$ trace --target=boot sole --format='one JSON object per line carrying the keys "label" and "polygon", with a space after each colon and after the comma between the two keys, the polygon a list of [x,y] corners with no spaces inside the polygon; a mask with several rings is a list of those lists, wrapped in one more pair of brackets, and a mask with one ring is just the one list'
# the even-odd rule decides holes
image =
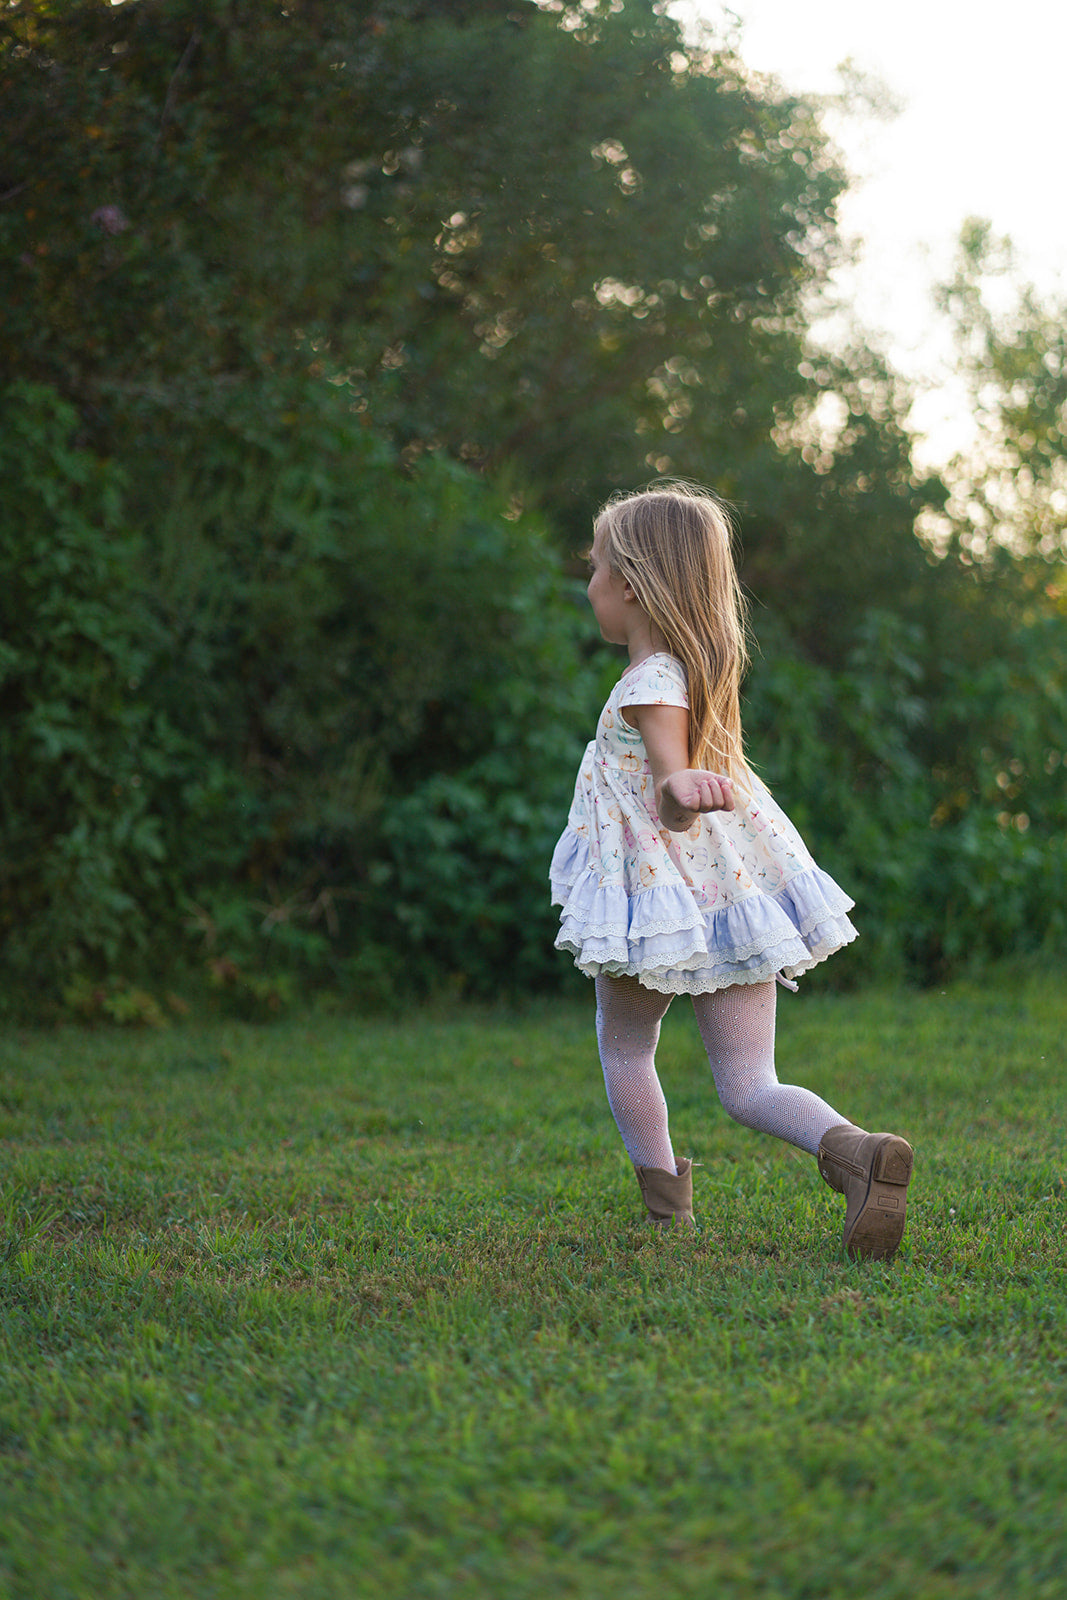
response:
{"label": "boot sole", "polygon": [[852,1258],[880,1260],[893,1256],[900,1243],[904,1230],[906,1214],[906,1191],[913,1172],[914,1154],[908,1142],[894,1135],[873,1135],[879,1141],[870,1163],[870,1177],[866,1196],[844,1240],[845,1249]]}

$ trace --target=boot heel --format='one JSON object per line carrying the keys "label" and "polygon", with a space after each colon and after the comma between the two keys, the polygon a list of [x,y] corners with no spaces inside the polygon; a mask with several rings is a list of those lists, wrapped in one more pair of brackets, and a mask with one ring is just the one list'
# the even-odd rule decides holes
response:
{"label": "boot heel", "polygon": [[905,1222],[908,1184],[911,1178],[914,1158],[911,1146],[902,1138],[887,1132],[869,1134],[851,1124],[833,1127],[824,1134],[819,1147],[819,1171],[828,1183],[847,1197],[843,1243],[850,1257],[861,1259],[890,1259],[902,1239]]}
{"label": "boot heel", "polygon": [[875,1155],[872,1175],[876,1181],[896,1185],[907,1186],[911,1179],[914,1157],[910,1145],[901,1138],[892,1135],[878,1149]]}

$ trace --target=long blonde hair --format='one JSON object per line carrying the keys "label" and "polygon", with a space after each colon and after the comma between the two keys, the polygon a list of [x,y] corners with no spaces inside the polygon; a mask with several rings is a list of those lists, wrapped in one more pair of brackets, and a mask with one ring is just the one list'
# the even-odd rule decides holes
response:
{"label": "long blonde hair", "polygon": [[689,704],[689,760],[694,768],[714,770],[746,784],[751,777],[743,746],[740,713],[740,683],[748,662],[744,602],[732,555],[733,528],[726,508],[712,493],[685,483],[672,482],[608,500],[595,521],[610,568],[628,581],[669,651],[686,669]]}

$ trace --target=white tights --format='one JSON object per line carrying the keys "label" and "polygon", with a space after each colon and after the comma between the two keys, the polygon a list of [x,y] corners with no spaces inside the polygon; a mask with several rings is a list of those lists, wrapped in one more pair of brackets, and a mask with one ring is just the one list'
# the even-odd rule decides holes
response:
{"label": "white tights", "polygon": [[[693,996],[694,1011],[722,1106],[731,1117],[749,1127],[775,1135],[814,1155],[825,1131],[847,1121],[810,1090],[778,1083],[774,1061],[776,985],[773,980],[756,985],[737,985],[710,994]],[[668,1111],[654,1064],[662,1019],[674,997],[647,990],[634,978],[601,976],[596,979],[597,1036],[609,1104],[628,1153],[635,1164],[675,1172],[676,1165],[668,1129]]]}

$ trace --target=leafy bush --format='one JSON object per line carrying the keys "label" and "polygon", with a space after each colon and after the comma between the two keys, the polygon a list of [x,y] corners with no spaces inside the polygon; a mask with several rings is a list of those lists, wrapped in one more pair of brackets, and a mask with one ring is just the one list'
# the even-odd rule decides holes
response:
{"label": "leafy bush", "polygon": [[1061,947],[1067,934],[1067,804],[1061,780],[1067,745],[1067,620],[1050,616],[1018,627],[1002,641],[999,656],[976,668],[951,659],[951,640],[929,644],[918,628],[884,612],[868,617],[859,643],[839,671],[767,650],[748,684],[748,722],[753,755],[820,860],[856,898],[863,941],[856,958],[870,974],[896,972],[930,982],[957,968],[1044,947]]}
{"label": "leafy bush", "polygon": [[[323,388],[227,406],[168,450],[168,507],[149,534],[153,506],[165,502],[161,486],[142,474],[136,513],[145,526],[144,567],[166,643],[157,690],[169,719],[224,772],[239,772],[249,791],[249,811],[230,820],[228,859],[219,858],[198,888],[196,916],[213,960],[258,963],[265,931],[286,961],[307,973],[389,990],[397,949],[411,972],[409,941],[420,914],[394,905],[384,886],[423,881],[437,823],[412,817],[429,796],[463,790],[512,736],[504,714],[522,697],[528,721],[542,728],[553,714],[545,660],[570,608],[560,588],[559,565],[534,518],[514,514],[500,494],[444,456],[425,456],[404,472],[387,445]],[[455,856],[436,863],[433,883],[448,882]],[[512,769],[509,784],[518,791],[530,776]],[[457,851],[471,848],[470,837],[447,841]],[[401,838],[410,829],[407,864]]]}
{"label": "leafy bush", "polygon": [[171,732],[142,691],[158,641],[153,617],[136,585],[137,544],[122,520],[123,474],[71,443],[77,421],[73,410],[43,387],[15,384],[3,398],[0,436],[0,600],[3,618],[0,670],[0,933],[9,982],[31,989],[88,961],[107,967],[146,948],[150,933],[149,906],[156,900],[166,866],[167,842],[152,799],[171,777],[174,750]]}
{"label": "leafy bush", "polygon": [[[264,386],[183,427],[151,414],[125,470],[71,446],[75,414],[42,388],[9,392],[3,503],[5,596],[4,729],[3,894],[4,964],[48,988],[194,959],[232,1005],[271,1009],[296,982],[331,980],[385,993],[396,988],[399,963],[428,982],[439,967],[424,954],[406,962],[419,917],[411,897],[426,872],[425,854],[447,848],[433,871],[435,908],[482,927],[488,889],[493,921],[514,913],[516,873],[535,857],[526,836],[535,815],[549,828],[545,794],[572,757],[548,758],[562,694],[582,676],[547,657],[574,659],[570,602],[539,526],[458,464],[430,455],[402,472],[390,448],[347,409],[336,390],[310,384],[303,390]],[[468,872],[479,907],[461,911],[448,899],[459,856],[500,819],[501,858],[487,879],[476,861]],[[447,832],[448,793],[463,794],[470,816],[461,837]],[[476,817],[479,785],[486,789],[494,816]]]}
{"label": "leafy bush", "polygon": [[[32,1008],[64,991],[78,1014],[126,1015],[128,1002],[191,963],[230,1009],[269,1017],[315,982],[367,1004],[442,985],[481,994],[575,981],[554,948],[546,875],[582,748],[618,663],[592,646],[593,625],[536,522],[453,462],[431,455],[402,471],[388,445],[346,408],[342,389],[269,383],[179,426],[147,411],[137,454],[106,462],[76,444],[77,416],[47,388],[21,384],[6,391],[0,453],[0,760],[0,953],[8,1007]],[[746,716],[753,757],[823,862],[857,898],[863,945],[823,981],[842,982],[860,970],[937,977],[956,966],[1067,940],[1067,811],[1062,780],[1067,738],[1067,621],[1047,615],[1004,634],[997,657],[974,664],[890,612],[871,612],[839,668],[800,659],[764,614],[764,649],[748,686]]]}
{"label": "leafy bush", "polygon": [[483,752],[457,772],[434,772],[385,813],[381,834],[382,858],[373,878],[379,890],[380,919],[396,916],[411,967],[424,983],[445,978],[454,989],[486,996],[567,982],[574,969],[552,948],[559,917],[549,904],[548,865],[565,821],[578,763],[618,663],[601,651],[590,653],[584,604],[549,566],[525,592],[511,601],[513,636],[519,655],[509,673],[472,680],[466,712],[485,727],[488,738]]}

